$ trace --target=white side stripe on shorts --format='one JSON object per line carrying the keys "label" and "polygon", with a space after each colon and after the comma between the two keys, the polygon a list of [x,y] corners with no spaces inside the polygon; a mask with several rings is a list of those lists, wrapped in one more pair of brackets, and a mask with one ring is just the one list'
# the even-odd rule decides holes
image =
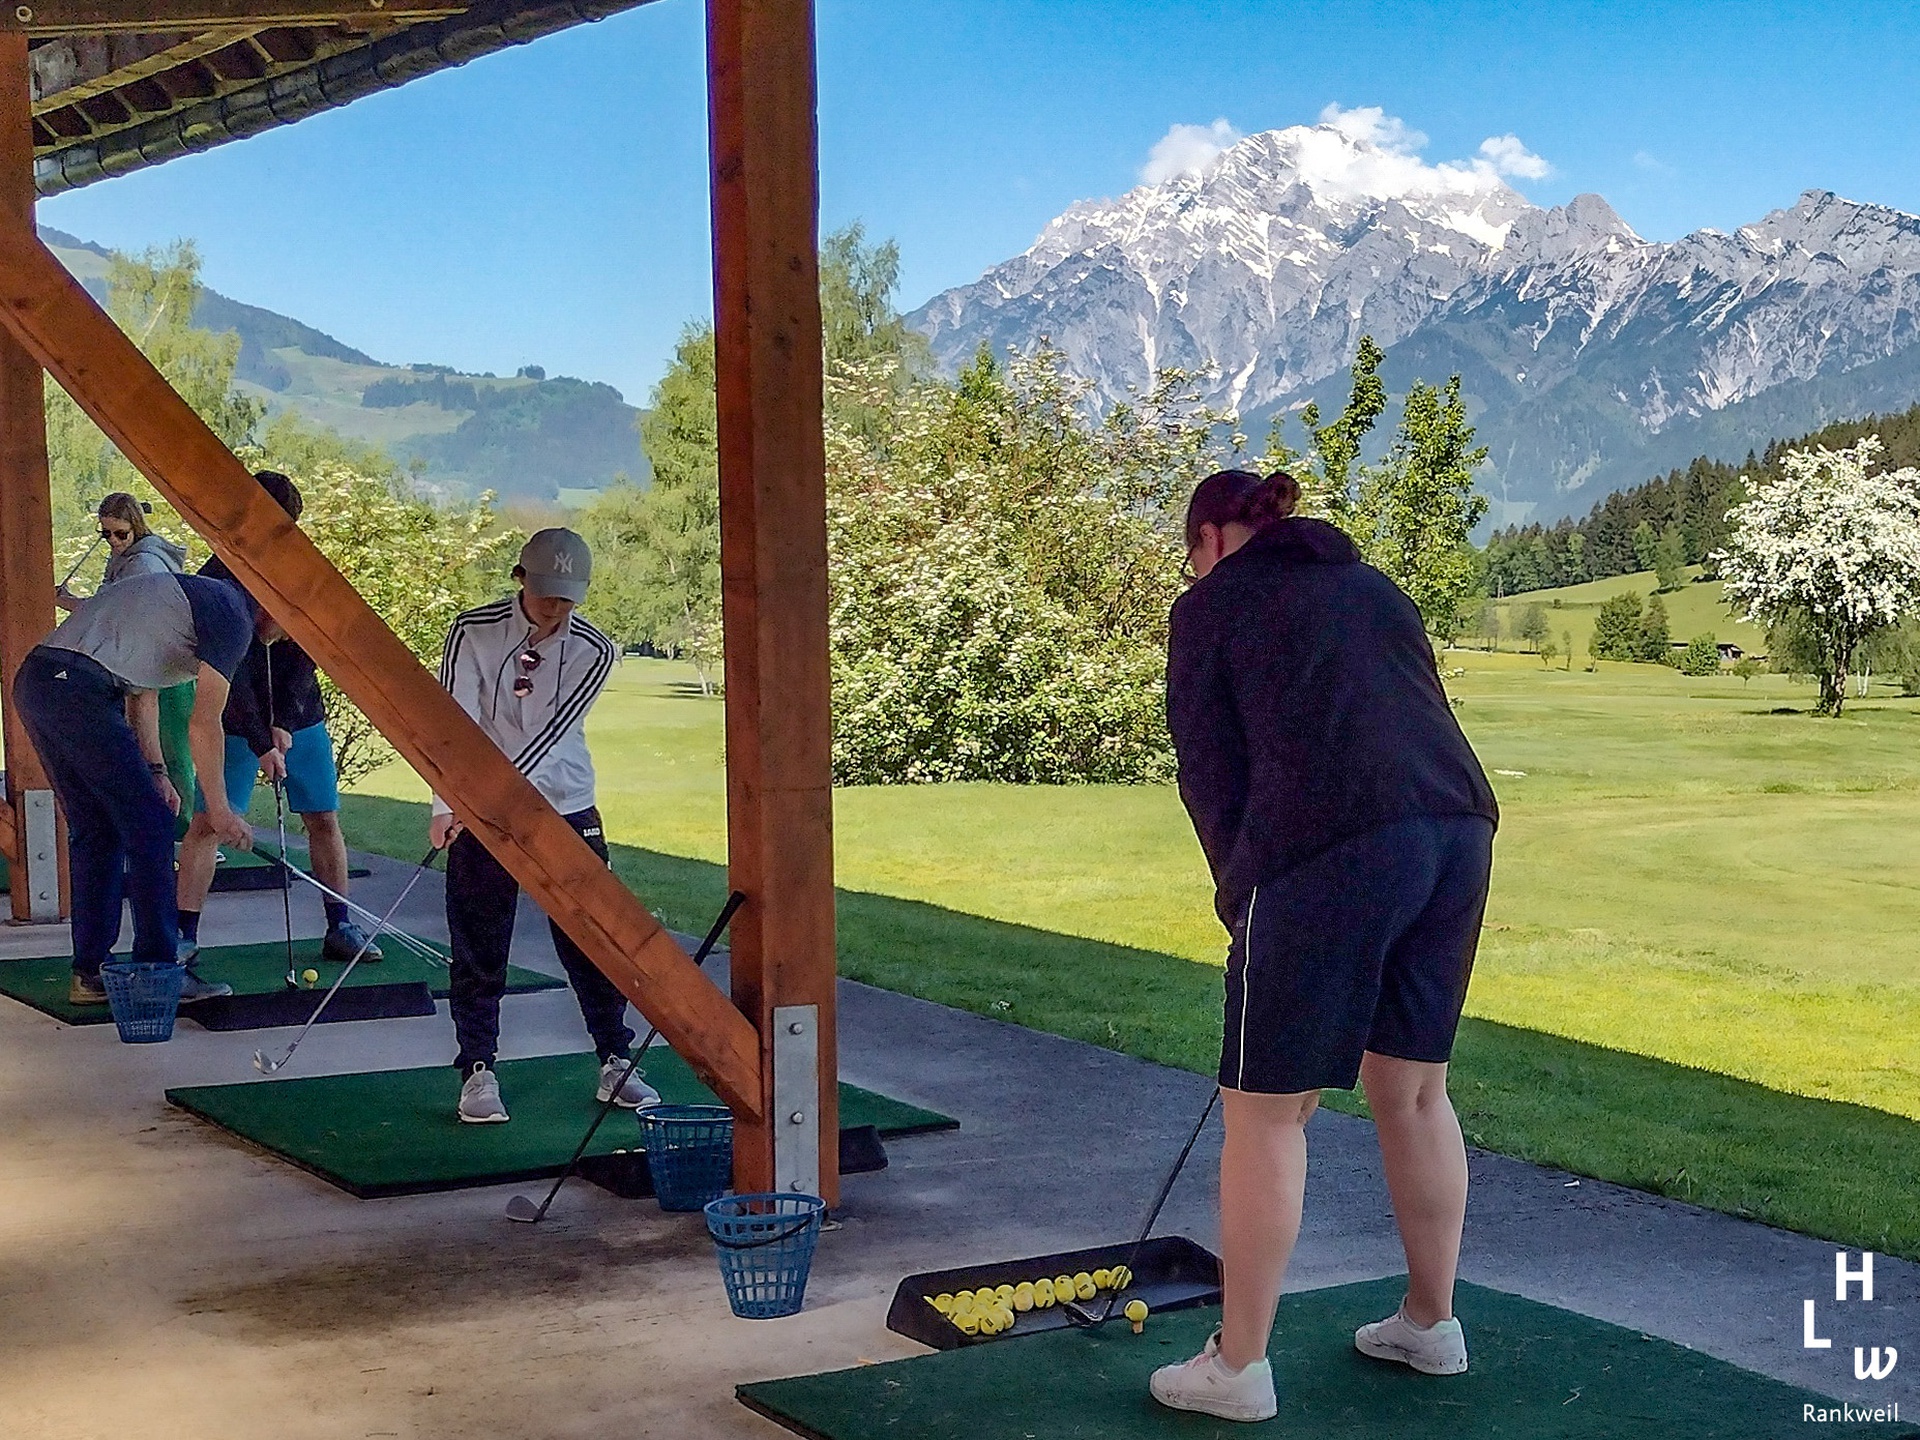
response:
{"label": "white side stripe on shorts", "polygon": [[1251,983],[1251,969],[1253,957],[1253,929],[1258,890],[1256,885],[1251,894],[1243,944],[1242,1005],[1239,1027],[1235,1088],[1245,1089],[1244,1073],[1248,1000]]}

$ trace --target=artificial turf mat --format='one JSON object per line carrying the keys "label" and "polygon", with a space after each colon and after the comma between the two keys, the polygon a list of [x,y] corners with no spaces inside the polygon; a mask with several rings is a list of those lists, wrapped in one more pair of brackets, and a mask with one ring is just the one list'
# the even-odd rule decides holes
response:
{"label": "artificial turf mat", "polygon": [[[496,1068],[511,1123],[465,1126],[454,1118],[461,1078],[451,1064],[411,1069],[171,1089],[167,1100],[363,1198],[436,1191],[553,1176],[561,1171],[599,1108],[594,1096],[599,1064],[592,1053],[501,1061]],[[956,1127],[953,1119],[842,1083],[839,1089],[842,1127],[875,1126],[884,1137]],[[647,1079],[669,1103],[714,1103],[715,1095],[695,1078],[682,1059],[663,1046],[652,1049],[643,1069]],[[597,1156],[638,1149],[638,1131],[630,1114],[622,1111],[602,1125],[587,1153]]]}
{"label": "artificial turf mat", "polygon": [[[1139,1337],[1121,1322],[1095,1332],[1068,1329],[813,1376],[743,1385],[736,1392],[746,1406],[813,1440],[943,1440],[956,1436],[1015,1437],[1021,1440],[1220,1440],[1251,1434],[1318,1439],[1463,1440],[1642,1440],[1650,1435],[1699,1440],[1805,1440],[1804,1405],[1837,1409],[1839,1403],[1669,1342],[1516,1296],[1461,1283],[1455,1305],[1467,1331],[1472,1368],[1462,1377],[1429,1377],[1357,1354],[1350,1341],[1356,1326],[1392,1313],[1406,1289],[1403,1276],[1284,1296],[1271,1353],[1281,1411],[1258,1427],[1167,1411],[1151,1400],[1145,1386],[1151,1369],[1195,1355],[1220,1319],[1217,1306],[1152,1317]],[[1847,1424],[1847,1433],[1894,1439],[1920,1433],[1904,1424]]]}
{"label": "artificial turf mat", "polygon": [[[316,968],[321,977],[314,991],[286,992],[286,949],[284,941],[203,948],[194,968],[205,979],[231,984],[236,1002],[249,997],[280,997],[309,1007],[290,1020],[287,1015],[258,1015],[254,1024],[301,1023],[344,968],[344,963],[320,959],[320,939],[296,940],[293,947],[296,969]],[[0,962],[0,993],[72,1025],[111,1024],[111,1014],[104,1004],[74,1006],[66,1000],[72,959],[66,955]],[[384,960],[357,964],[323,1019],[376,1018],[361,1007],[357,1013],[346,991],[363,987],[423,986],[428,1008],[387,1008],[386,1014],[431,1013],[431,1000],[447,996],[447,969],[413,954],[397,940],[389,939],[382,945]],[[518,966],[508,967],[508,992],[521,993],[564,987],[565,980]],[[207,1028],[246,1028],[221,1023],[222,1012],[247,1008],[217,999],[181,1008],[180,1019],[198,1020],[197,1011],[206,1011]]]}

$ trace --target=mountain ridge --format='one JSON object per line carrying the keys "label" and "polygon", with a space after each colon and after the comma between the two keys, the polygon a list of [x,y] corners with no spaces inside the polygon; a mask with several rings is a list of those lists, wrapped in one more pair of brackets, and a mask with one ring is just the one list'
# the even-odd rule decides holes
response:
{"label": "mountain ridge", "polygon": [[997,353],[1049,340],[1108,404],[1148,386],[1154,366],[1217,367],[1205,386],[1210,401],[1238,411],[1248,432],[1313,400],[1337,409],[1360,334],[1372,334],[1387,354],[1381,373],[1392,390],[1457,372],[1491,460],[1483,478],[1497,525],[1577,513],[1608,492],[1711,450],[1736,455],[1771,438],[1874,409],[1902,408],[1920,396],[1920,217],[1817,189],[1733,232],[1704,229],[1674,241],[1644,240],[1597,194],[1545,208],[1523,198],[1490,163],[1433,166],[1338,121],[1247,136],[1200,169],[1108,199],[1077,202],[1045,227],[1029,250],[930,300],[908,319],[928,336],[936,362],[951,371],[986,343]]}

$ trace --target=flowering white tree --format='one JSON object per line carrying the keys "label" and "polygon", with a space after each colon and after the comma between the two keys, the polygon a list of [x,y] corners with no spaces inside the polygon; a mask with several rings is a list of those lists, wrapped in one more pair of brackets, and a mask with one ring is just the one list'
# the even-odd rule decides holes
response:
{"label": "flowering white tree", "polygon": [[1909,468],[1871,473],[1883,446],[1871,435],[1850,448],[1794,450],[1782,457],[1779,478],[1753,485],[1749,500],[1728,512],[1733,528],[1727,547],[1715,555],[1730,603],[1744,607],[1748,619],[1769,625],[1797,617],[1813,638],[1820,662],[1821,713],[1839,715],[1844,704],[1846,682],[1857,648],[1875,631],[1892,624],[1920,604],[1920,470]]}

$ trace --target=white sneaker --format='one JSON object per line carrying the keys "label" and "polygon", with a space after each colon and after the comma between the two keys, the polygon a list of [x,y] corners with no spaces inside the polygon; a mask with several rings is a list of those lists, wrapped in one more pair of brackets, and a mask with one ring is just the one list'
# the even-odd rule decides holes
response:
{"label": "white sneaker", "polygon": [[1216,1329],[1201,1353],[1188,1361],[1155,1369],[1149,1380],[1151,1397],[1164,1406],[1178,1410],[1202,1413],[1229,1420],[1255,1422],[1272,1418],[1278,1411],[1270,1363],[1264,1357],[1234,1374],[1219,1359],[1220,1332]]}
{"label": "white sneaker", "polygon": [[1371,1357],[1403,1363],[1424,1374],[1445,1375],[1464,1373],[1469,1368],[1463,1329],[1456,1316],[1422,1327],[1406,1317],[1403,1306],[1390,1318],[1358,1327],[1354,1339],[1356,1349]]}
{"label": "white sneaker", "polygon": [[499,1086],[495,1073],[483,1063],[476,1062],[463,1084],[458,1105],[458,1119],[465,1124],[506,1123],[510,1118],[501,1098]]}
{"label": "white sneaker", "polygon": [[[662,1102],[659,1093],[644,1081],[637,1066],[627,1075],[628,1062],[617,1059],[607,1059],[600,1068],[595,1100],[604,1105],[611,1098],[618,1107],[636,1110],[653,1106]],[[615,1086],[619,1086],[619,1094],[615,1094]],[[622,1084],[622,1075],[627,1076]]]}

